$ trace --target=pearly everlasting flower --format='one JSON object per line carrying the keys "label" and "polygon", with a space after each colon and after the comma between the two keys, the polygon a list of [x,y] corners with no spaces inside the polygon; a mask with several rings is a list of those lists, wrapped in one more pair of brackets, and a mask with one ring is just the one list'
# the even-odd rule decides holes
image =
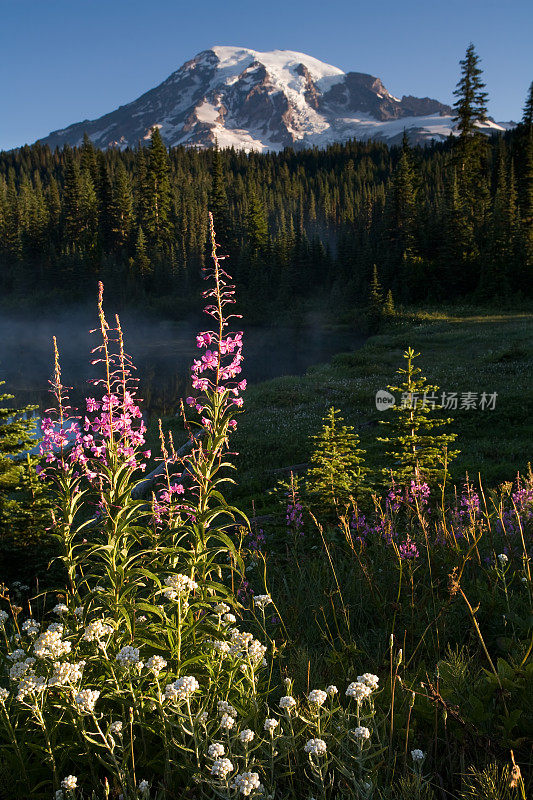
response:
{"label": "pearly everlasting flower", "polygon": [[224,603],[219,603],[214,607],[214,611],[218,614],[221,615],[226,613],[230,611],[230,606]]}
{"label": "pearly everlasting flower", "polygon": [[245,744],[250,742],[254,740],[255,735],[253,731],[251,729],[247,728],[248,729],[243,729],[239,734],[239,739],[242,743],[246,743]]}
{"label": "pearly everlasting flower", "polygon": [[272,733],[279,724],[279,720],[271,718],[267,718],[264,723],[264,730]]}
{"label": "pearly everlasting flower", "polygon": [[214,762],[211,768],[211,774],[215,777],[221,780],[225,780],[227,776],[234,768],[232,762],[227,758],[222,758],[214,761]]}
{"label": "pearly everlasting flower", "polygon": [[55,800],[64,800],[64,794],[62,789],[60,789],[55,792]]}
{"label": "pearly everlasting flower", "polygon": [[236,621],[236,617],[234,614],[230,613],[225,613],[222,617],[223,621],[229,624],[234,624]]}
{"label": "pearly everlasting flower", "polygon": [[329,685],[326,689],[326,694],[331,697],[337,694],[338,692],[338,688],[334,685]]}
{"label": "pearly everlasting flower", "polygon": [[358,681],[350,683],[346,691],[346,695],[354,698],[358,703],[372,694],[372,689],[364,683]]}
{"label": "pearly everlasting flower", "polygon": [[225,700],[220,700],[217,704],[217,709],[219,714],[227,714],[232,717],[237,717],[237,711],[230,703]]}
{"label": "pearly everlasting flower", "polygon": [[311,703],[316,704],[320,706],[324,703],[327,698],[327,694],[323,690],[317,689],[313,689],[309,694],[307,699]]}
{"label": "pearly everlasting flower", "polygon": [[147,780],[141,780],[138,785],[138,790],[141,795],[147,795],[149,792],[149,784]]}
{"label": "pearly everlasting flower", "polygon": [[62,604],[58,604],[53,608],[53,612],[59,615],[63,614],[68,613],[68,606],[65,606],[67,605],[60,603]]}
{"label": "pearly everlasting flower", "polygon": [[25,620],[22,626],[22,631],[28,633],[29,635],[33,635],[37,634],[40,628],[39,623],[35,620],[31,618]]}
{"label": "pearly everlasting flower", "polygon": [[23,661],[19,661],[14,664],[9,670],[9,675],[12,680],[18,680],[24,676],[33,665],[35,662],[35,658],[28,658]]}
{"label": "pearly everlasting flower", "polygon": [[191,676],[185,676],[178,679],[165,687],[165,698],[169,700],[183,700],[189,698],[193,693],[199,689],[199,684],[195,677]]}
{"label": "pearly everlasting flower", "polygon": [[224,713],[221,718],[220,723],[220,727],[225,730],[229,730],[234,727],[235,722],[234,718],[228,714]]}
{"label": "pearly everlasting flower", "polygon": [[223,655],[230,653],[230,646],[228,642],[220,640],[211,640],[211,644],[214,650],[215,650]]}
{"label": "pearly everlasting flower", "polygon": [[26,695],[34,695],[39,694],[45,690],[47,685],[46,679],[43,676],[29,675],[22,678],[18,686],[18,691],[16,696],[16,700],[23,701]]}
{"label": "pearly everlasting flower", "polygon": [[96,703],[100,695],[99,691],[87,689],[83,689],[75,695],[75,702],[78,708],[81,713],[92,713]]}
{"label": "pearly everlasting flower", "polygon": [[254,597],[254,606],[255,606],[262,610],[268,605],[273,602],[271,598],[267,593],[262,595],[258,595]]}
{"label": "pearly everlasting flower", "polygon": [[179,596],[187,594],[198,587],[197,583],[186,575],[178,573],[167,577],[164,582],[168,589],[164,591],[164,594],[167,599],[174,600]]}
{"label": "pearly everlasting flower", "polygon": [[62,686],[76,683],[77,681],[81,680],[83,667],[85,666],[85,660],[77,663],[61,662],[54,662],[54,671],[49,681],[49,686]]}
{"label": "pearly everlasting flower", "polygon": [[319,738],[313,738],[308,740],[304,747],[304,751],[309,754],[322,756],[326,754],[327,748],[325,741]]}
{"label": "pearly everlasting flower", "polygon": [[357,681],[366,685],[373,691],[378,689],[379,679],[376,675],[369,673],[365,673],[357,677]]}
{"label": "pearly everlasting flower", "polygon": [[23,659],[23,658],[26,654],[24,650],[19,648],[12,651],[13,652],[7,654],[7,658],[11,661],[19,661]]}
{"label": "pearly everlasting flower", "polygon": [[71,643],[62,641],[63,626],[59,624],[51,624],[48,628],[46,632],[42,633],[36,640],[33,648],[35,655],[39,658],[50,658],[57,659],[63,655],[71,651]]}
{"label": "pearly everlasting flower", "polygon": [[411,755],[414,763],[420,763],[424,760],[425,756],[425,755],[423,751],[419,749],[415,749],[411,751]]}
{"label": "pearly everlasting flower", "polygon": [[232,788],[237,789],[242,795],[246,796],[250,795],[253,790],[258,788],[261,786],[258,773],[254,772],[246,772],[236,775],[232,784]]}
{"label": "pearly everlasting flower", "polygon": [[507,555],[504,553],[502,553],[497,556],[497,557],[501,565],[503,566],[508,563],[509,560]]}
{"label": "pearly everlasting flower", "polygon": [[0,703],[4,703],[8,697],[9,696],[9,692],[6,688],[0,687]]}
{"label": "pearly everlasting flower", "polygon": [[78,620],[83,618],[84,608],[83,606],[79,606],[74,609],[74,614]]}
{"label": "pearly everlasting flower", "polygon": [[225,749],[223,744],[219,743],[214,743],[208,746],[208,754],[210,757],[215,759],[220,758],[225,755]]}
{"label": "pearly everlasting flower", "polygon": [[0,610],[0,627],[4,626],[6,621],[9,619],[9,614],[3,610]]}
{"label": "pearly everlasting flower", "polygon": [[125,645],[127,646],[122,647],[118,654],[116,655],[116,659],[121,665],[126,667],[137,664],[139,661],[140,653],[139,648],[134,647],[130,645]]}
{"label": "pearly everlasting flower", "polygon": [[110,625],[105,623],[101,620],[95,620],[88,624],[85,628],[83,636],[83,640],[91,642],[96,641],[100,642],[104,638],[111,635],[114,629]]}
{"label": "pearly everlasting flower", "polygon": [[70,775],[66,777],[61,781],[61,786],[64,790],[69,791],[74,791],[77,787],[77,777],[73,776],[74,775]]}
{"label": "pearly everlasting flower", "polygon": [[280,698],[279,704],[280,708],[285,709],[289,709],[293,708],[296,704],[296,700],[291,696],[284,696]]}
{"label": "pearly everlasting flower", "polygon": [[208,718],[208,713],[209,712],[205,711],[201,713],[198,718],[201,723],[204,724],[207,722]]}
{"label": "pearly everlasting flower", "polygon": [[371,733],[369,729],[363,726],[359,726],[352,731],[353,735],[358,739],[363,740],[370,738]]}
{"label": "pearly everlasting flower", "polygon": [[123,729],[123,725],[122,721],[118,720],[111,723],[109,727],[109,731],[112,733],[117,734],[121,734]]}
{"label": "pearly everlasting flower", "polygon": [[149,658],[146,663],[146,667],[152,671],[156,676],[167,666],[166,660],[160,656],[154,655]]}

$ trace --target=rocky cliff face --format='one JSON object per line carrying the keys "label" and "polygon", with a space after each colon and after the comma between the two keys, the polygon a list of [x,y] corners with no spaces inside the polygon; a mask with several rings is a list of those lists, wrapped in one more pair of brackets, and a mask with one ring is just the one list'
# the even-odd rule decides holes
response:
{"label": "rocky cliff face", "polygon": [[[42,141],[53,147],[65,144],[79,145],[86,131],[97,147],[135,147],[139,141],[147,141],[154,126],[158,126],[168,146],[180,145],[201,147],[232,146],[240,149],[263,151],[326,145],[351,139],[379,139],[392,143],[399,142],[406,128],[412,143],[446,138],[453,129],[452,109],[436,100],[408,95],[398,99],[390,94],[379,78],[364,73],[343,71],[304,54],[290,51],[273,51],[265,53],[234,47],[216,47],[202,52],[182,66],[161,84],[132,102],[96,120],[80,122],[52,133]],[[489,121],[484,127],[488,130],[504,130],[501,126]]]}

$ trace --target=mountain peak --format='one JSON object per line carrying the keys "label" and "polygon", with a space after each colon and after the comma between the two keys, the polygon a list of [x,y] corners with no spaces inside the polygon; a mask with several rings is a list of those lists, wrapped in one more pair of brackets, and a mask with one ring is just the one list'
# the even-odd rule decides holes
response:
{"label": "mountain peak", "polygon": [[[379,78],[365,73],[344,71],[304,53],[287,50],[258,51],[242,47],[217,45],[198,54],[169,76],[165,81],[136,100],[96,120],[78,123],[52,133],[42,141],[53,147],[65,144],[79,145],[86,131],[97,147],[133,147],[140,141],[149,139],[152,128],[157,125],[167,145],[210,147],[217,143],[222,147],[231,146],[246,150],[279,150],[285,147],[322,146],[351,139],[381,139],[393,143],[400,140],[404,129],[408,129],[412,142],[446,138],[452,129],[451,108],[435,100],[404,95],[401,100],[390,94]],[[489,123],[489,128],[501,129],[494,123]]]}

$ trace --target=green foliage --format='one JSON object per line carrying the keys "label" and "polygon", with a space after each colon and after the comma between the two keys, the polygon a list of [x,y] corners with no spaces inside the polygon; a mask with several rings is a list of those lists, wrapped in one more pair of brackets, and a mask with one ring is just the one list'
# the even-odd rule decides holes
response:
{"label": "green foliage", "polygon": [[428,383],[421,373],[421,369],[414,365],[414,359],[420,356],[410,347],[404,354],[406,366],[396,372],[404,378],[401,384],[388,386],[389,391],[399,393],[395,404],[386,412],[393,418],[389,420],[380,420],[381,424],[389,426],[390,436],[377,439],[390,447],[386,454],[391,460],[389,468],[384,473],[402,485],[412,480],[416,482],[423,480],[431,483],[442,482],[446,479],[449,464],[457,455],[459,451],[448,450],[456,438],[456,434],[431,432],[448,424],[453,420],[435,416],[431,413],[440,406],[436,393],[439,387]]}
{"label": "green foliage", "polygon": [[332,406],[324,417],[321,432],[311,438],[315,444],[311,459],[311,466],[307,473],[306,490],[313,504],[322,511],[341,514],[352,501],[358,503],[369,496],[368,471],[364,464],[365,451],[359,447],[359,437],[354,431],[353,426],[344,425],[340,412]]}

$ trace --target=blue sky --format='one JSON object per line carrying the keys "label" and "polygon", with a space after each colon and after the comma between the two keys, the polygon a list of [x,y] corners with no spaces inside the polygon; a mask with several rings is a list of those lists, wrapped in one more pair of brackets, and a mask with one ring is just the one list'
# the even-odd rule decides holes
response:
{"label": "blue sky", "polygon": [[156,85],[198,52],[216,44],[249,47],[257,50],[290,49],[305,52],[343,69],[366,72],[379,76],[393,95],[412,94],[450,102],[459,72],[458,62],[472,39],[481,58],[489,96],[489,113],[497,120],[519,119],[533,72],[533,3],[529,0],[445,0],[439,3],[432,0],[363,0],[246,0],[186,0],[4,0],[0,0],[0,74],[2,85],[0,112],[0,150],[31,142],[73,122],[95,118],[135,98]]}

